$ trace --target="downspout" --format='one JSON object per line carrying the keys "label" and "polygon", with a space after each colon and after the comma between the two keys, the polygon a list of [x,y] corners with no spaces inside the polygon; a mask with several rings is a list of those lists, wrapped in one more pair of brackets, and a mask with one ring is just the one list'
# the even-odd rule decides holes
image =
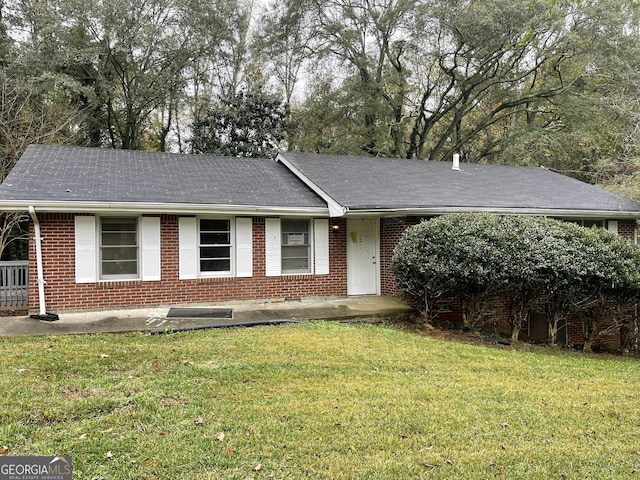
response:
{"label": "downspout", "polygon": [[39,300],[39,316],[46,316],[46,308],[44,286],[44,282],[42,254],[41,233],[39,220],[36,214],[34,206],[29,206],[28,208],[30,216],[34,224],[36,256],[37,270],[37,277]]}

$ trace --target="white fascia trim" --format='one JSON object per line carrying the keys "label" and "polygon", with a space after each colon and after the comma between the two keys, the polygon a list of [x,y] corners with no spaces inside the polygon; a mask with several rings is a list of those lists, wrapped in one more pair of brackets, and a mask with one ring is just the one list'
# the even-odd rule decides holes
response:
{"label": "white fascia trim", "polygon": [[577,210],[532,209],[528,208],[524,209],[512,208],[477,208],[448,207],[444,208],[422,208],[418,209],[414,208],[402,209],[347,209],[345,217],[384,217],[407,216],[434,216],[461,213],[487,213],[505,215],[521,215],[540,216],[564,218],[577,219],[622,219],[633,220],[640,219],[640,211],[611,211]]}
{"label": "white fascia trim", "polygon": [[40,212],[61,213],[83,213],[87,212],[98,213],[170,214],[204,214],[221,213],[232,216],[289,216],[322,217],[326,218],[330,211],[325,207],[318,208],[314,207],[280,207],[258,206],[220,205],[193,204],[130,203],[124,202],[30,202],[26,204],[22,201],[9,201],[0,203],[0,211],[11,212],[17,212],[28,211],[28,206],[36,206]]}
{"label": "white fascia trim", "polygon": [[281,163],[318,195],[327,202],[329,211],[329,217],[344,217],[348,209],[340,204],[331,197],[325,191],[312,181],[299,170],[292,165],[280,153],[275,157],[275,161]]}

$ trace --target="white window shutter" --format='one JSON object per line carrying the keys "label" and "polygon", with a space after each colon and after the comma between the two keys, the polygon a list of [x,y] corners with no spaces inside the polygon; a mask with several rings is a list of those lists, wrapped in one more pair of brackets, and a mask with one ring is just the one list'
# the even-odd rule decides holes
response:
{"label": "white window shutter", "polygon": [[97,268],[96,245],[96,218],[93,216],[75,216],[75,279],[76,283],[92,283],[97,281],[97,277],[96,272]]}
{"label": "white window shutter", "polygon": [[253,254],[252,243],[253,239],[252,220],[251,218],[238,217],[236,221],[236,277],[253,277]]}
{"label": "white window shutter", "polygon": [[265,276],[281,276],[281,224],[279,218],[265,218],[265,248],[266,252],[265,257]]}
{"label": "white window shutter", "polygon": [[315,273],[318,275],[330,274],[329,267],[329,224],[328,219],[314,219],[314,237],[315,259]]}
{"label": "white window shutter", "polygon": [[143,281],[157,281],[161,280],[161,274],[160,219],[159,217],[142,217],[141,224],[141,277]]}
{"label": "white window shutter", "polygon": [[618,234],[618,221],[610,220],[606,223],[608,223],[608,230],[613,233]]}
{"label": "white window shutter", "polygon": [[196,279],[198,270],[197,237],[197,226],[195,217],[179,217],[179,279],[183,280],[190,279]]}

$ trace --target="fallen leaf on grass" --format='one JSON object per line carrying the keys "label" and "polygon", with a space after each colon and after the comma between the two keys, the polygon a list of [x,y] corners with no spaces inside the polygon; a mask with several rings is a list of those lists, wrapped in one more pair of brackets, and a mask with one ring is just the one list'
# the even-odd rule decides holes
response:
{"label": "fallen leaf on grass", "polygon": [[100,358],[104,359],[105,358],[109,358],[109,355],[107,354],[102,354],[101,353]]}
{"label": "fallen leaf on grass", "polygon": [[106,456],[104,457],[109,459],[113,457],[113,453],[110,451],[109,451],[104,455]]}
{"label": "fallen leaf on grass", "polygon": [[87,434],[85,433],[81,435],[77,438],[81,440],[82,440],[86,438],[87,438]]}
{"label": "fallen leaf on grass", "polygon": [[261,471],[262,471],[263,467],[262,464],[259,464],[253,469],[258,472]]}
{"label": "fallen leaf on grass", "polygon": [[215,438],[219,441],[222,442],[223,442],[225,438],[225,433],[223,432],[221,432],[217,434]]}
{"label": "fallen leaf on grass", "polygon": [[253,429],[248,429],[246,430],[245,431],[245,435],[248,436],[252,436],[254,433]]}
{"label": "fallen leaf on grass", "polygon": [[17,372],[20,373],[24,373],[28,371],[28,369],[24,368],[22,369],[18,369]]}
{"label": "fallen leaf on grass", "polygon": [[203,419],[201,416],[197,416],[194,421],[195,425],[199,426],[203,424]]}

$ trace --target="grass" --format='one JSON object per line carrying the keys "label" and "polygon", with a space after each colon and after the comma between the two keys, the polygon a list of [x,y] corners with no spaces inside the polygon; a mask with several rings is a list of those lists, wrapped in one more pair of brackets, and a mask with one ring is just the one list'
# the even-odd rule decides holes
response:
{"label": "grass", "polygon": [[0,339],[0,445],[9,448],[9,455],[72,455],[75,479],[489,479],[623,479],[640,477],[640,364],[635,360],[616,357],[595,358],[542,349],[499,349],[433,339],[378,325],[311,322],[288,326],[206,331],[159,336],[131,334]]}

